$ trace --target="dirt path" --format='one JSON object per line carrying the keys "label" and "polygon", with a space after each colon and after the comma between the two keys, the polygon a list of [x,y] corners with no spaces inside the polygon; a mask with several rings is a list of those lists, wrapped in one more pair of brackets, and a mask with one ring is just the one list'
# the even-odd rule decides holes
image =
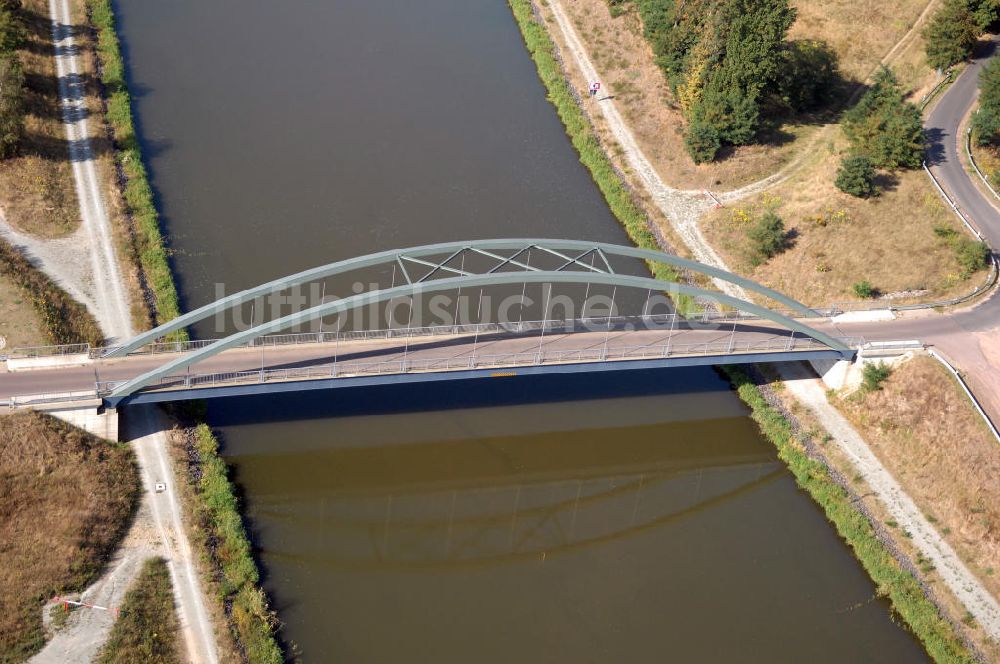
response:
{"label": "dirt path", "polygon": [[814,414],[842,451],[848,456],[903,531],[910,532],[913,542],[927,559],[933,563],[942,580],[975,618],[984,631],[994,639],[1000,641],[1000,604],[965,565],[948,543],[944,540],[894,478],[878,459],[855,429],[826,399],[825,386],[800,364],[784,364],[780,366],[781,376],[790,392]]}
{"label": "dirt path", "polygon": [[[5,229],[5,234],[17,244],[26,247],[49,275],[93,310],[107,336],[123,339],[133,335],[128,297],[115,252],[112,231],[97,173],[79,88],[79,67],[68,0],[49,0],[62,104],[83,228],[73,237],[46,243]],[[87,603],[116,607],[146,558],[159,554],[167,560],[187,659],[191,662],[213,664],[218,661],[214,630],[207,613],[205,597],[195,565],[194,554],[182,522],[182,510],[173,486],[173,474],[168,452],[168,423],[157,410],[135,408],[126,422],[124,439],[132,441],[144,490],[141,507],[125,539],[101,578],[81,594]],[[93,656],[108,636],[114,614],[93,610],[77,610],[32,662],[85,661]],[[155,483],[163,483],[167,489],[159,493],[154,491]]]}
{"label": "dirt path", "polygon": [[[714,204],[703,191],[677,190],[666,185],[639,146],[633,134],[618,110],[612,98],[612,92],[608,90],[596,102],[612,133],[622,149],[624,158],[648,191],[656,204],[670,221],[672,226],[699,262],[718,267],[728,269],[722,259],[706,240],[699,227],[698,220]],[[564,39],[570,54],[585,77],[592,81],[601,80],[559,0],[549,0],[548,6]],[[746,292],[738,286],[715,278],[715,285],[726,294],[747,300]],[[760,184],[751,187],[766,185]]]}
{"label": "dirt path", "polygon": [[83,82],[73,30],[73,20],[67,0],[50,0],[50,12],[63,119],[66,130],[83,228],[89,240],[95,315],[105,332],[114,338],[127,338],[133,335],[128,299],[122,275],[112,242],[112,230],[101,188],[89,132]]}

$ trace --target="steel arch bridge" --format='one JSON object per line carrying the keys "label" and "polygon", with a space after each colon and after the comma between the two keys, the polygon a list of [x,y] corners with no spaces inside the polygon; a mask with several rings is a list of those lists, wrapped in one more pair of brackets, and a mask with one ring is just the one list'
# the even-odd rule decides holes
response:
{"label": "steel arch bridge", "polygon": [[[100,353],[103,359],[126,357],[183,328],[259,298],[332,277],[372,270],[393,271],[393,284],[388,288],[378,285],[363,292],[337,298],[267,321],[185,352],[127,380],[110,383],[104,388],[110,403],[123,402],[140,391],[160,385],[164,379],[189,370],[191,366],[235,348],[254,343],[262,337],[328,317],[402,298],[412,298],[429,293],[510,285],[544,284],[573,284],[625,288],[680,295],[713,302],[778,325],[809,340],[843,358],[851,358],[855,351],[850,345],[792,317],[817,318],[819,314],[795,300],[751,280],[720,269],[658,251],[576,240],[526,239],[495,239],[435,244],[381,252],[316,267],[223,297]],[[651,265],[664,264],[683,272],[733,284],[771,300],[791,313],[781,313],[768,307],[700,287],[622,272],[621,262],[637,259]],[[395,285],[397,271],[403,283]]]}

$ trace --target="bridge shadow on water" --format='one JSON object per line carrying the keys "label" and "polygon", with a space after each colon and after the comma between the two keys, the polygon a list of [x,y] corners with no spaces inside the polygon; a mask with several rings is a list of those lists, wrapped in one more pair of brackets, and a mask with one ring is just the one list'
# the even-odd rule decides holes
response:
{"label": "bridge shadow on water", "polygon": [[[366,415],[408,413],[530,404],[557,403],[646,396],[709,393],[725,394],[731,390],[729,384],[712,368],[696,367],[692,368],[655,369],[587,374],[555,374],[531,376],[501,376],[473,381],[361,387],[348,390],[316,391],[211,400],[208,412],[212,426],[224,427]],[[748,412],[735,397],[726,395],[730,398],[713,400],[713,405],[728,404],[723,413],[703,413],[706,418],[742,416]]]}

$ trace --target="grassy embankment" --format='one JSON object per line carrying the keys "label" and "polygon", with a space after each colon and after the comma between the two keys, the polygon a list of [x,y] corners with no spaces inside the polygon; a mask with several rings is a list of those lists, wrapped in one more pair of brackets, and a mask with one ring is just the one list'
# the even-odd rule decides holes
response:
{"label": "grassy embankment", "polygon": [[0,663],[24,661],[43,646],[45,639],[41,615],[43,604],[55,594],[80,591],[96,579],[126,529],[139,492],[138,474],[128,446],[101,440],[43,414],[29,412],[0,416],[0,543],[0,607]]}
{"label": "grassy embankment", "polygon": [[[18,251],[8,243],[0,240],[0,276],[21,291],[35,313],[31,325],[36,326],[45,336],[47,342],[53,344],[89,343],[99,346],[104,337],[97,322],[84,306],[73,299],[46,275],[35,267]],[[27,312],[14,310],[11,315],[22,320],[30,316]]]}
{"label": "grassy embankment", "polygon": [[144,566],[128,591],[119,610],[119,615],[97,660],[101,664],[130,664],[136,662],[156,664],[179,664],[182,660],[178,651],[178,621],[175,610],[168,567],[164,558],[151,558],[145,562]]}
{"label": "grassy embankment", "polygon": [[971,662],[975,661],[950,624],[940,614],[936,606],[926,597],[917,579],[900,565],[877,536],[871,522],[853,505],[852,496],[834,481],[824,463],[809,456],[803,446],[796,438],[788,419],[768,402],[753,381],[741,369],[726,366],[723,371],[735,386],[741,399],[751,408],[752,416],[765,436],[776,446],[779,456],[793,473],[799,486],[807,492],[823,510],[842,538],[848,543],[876,586],[877,595],[890,599],[894,610],[919,639],[936,662]]}
{"label": "grassy embankment", "polygon": [[[535,63],[540,78],[547,89],[549,101],[553,104],[583,164],[587,167],[613,213],[623,226],[631,240],[639,247],[646,249],[661,250],[649,227],[646,215],[633,199],[632,193],[625,184],[604,151],[589,121],[579,105],[571,87],[565,77],[555,53],[555,47],[545,28],[536,20],[530,0],[508,0],[528,50]],[[668,265],[656,263],[649,266],[656,279],[674,282],[679,281],[679,274]],[[693,299],[685,295],[671,294],[679,310],[686,311],[696,306]]]}
{"label": "grassy embankment", "polygon": [[[130,99],[125,78],[125,69],[115,28],[115,20],[110,0],[87,0],[90,21],[97,32],[97,55],[100,61],[100,79],[104,86],[106,105],[106,119],[113,133],[116,161],[124,177],[123,194],[128,214],[132,221],[134,233],[131,258],[140,268],[152,302],[147,302],[151,309],[152,322],[157,324],[173,319],[180,314],[179,302],[159,224],[159,217],[141,155],[140,144],[135,132]],[[171,339],[187,338],[184,330],[170,334]]]}
{"label": "grassy embankment", "polygon": [[[195,499],[188,502],[196,523],[195,538],[217,577],[218,598],[224,609],[229,626],[246,660],[252,662],[282,662],[283,658],[274,636],[276,621],[258,584],[259,576],[225,464],[218,454],[218,444],[207,425],[197,426],[195,434],[198,442],[196,466],[184,475],[198,478],[189,492]],[[114,132],[117,161],[126,179],[124,197],[136,229],[136,255],[155,300],[155,321],[160,324],[179,315],[178,298],[159,226],[159,219],[135,132],[130,99],[110,0],[88,0],[91,22],[98,31],[97,49],[102,64],[101,79],[105,87],[108,121]],[[178,331],[170,338],[180,338],[186,333]]]}
{"label": "grassy embankment", "polygon": [[189,429],[175,458],[180,460],[185,486],[192,522],[197,525],[194,538],[216,573],[210,583],[225,609],[230,630],[245,660],[254,663],[279,663],[284,659],[275,637],[277,618],[268,606],[265,594],[259,587],[259,575],[240,514],[239,505],[228,477],[228,468],[218,454],[219,443],[210,428],[204,423]]}
{"label": "grassy embankment", "polygon": [[[71,165],[68,159],[68,145],[62,120],[50,22],[47,15],[48,6],[46,0],[25,0],[21,7],[12,9],[16,21],[24,26],[23,41],[15,51],[25,76],[24,99],[24,131],[15,154],[0,161],[0,202],[5,220],[20,231],[41,237],[63,237],[78,228],[79,220]],[[5,240],[0,240],[0,312],[3,318],[0,329],[8,348],[16,346],[86,342],[101,343],[103,335],[92,316]],[[98,104],[97,99],[87,95],[85,103],[88,109]]]}
{"label": "grassy embankment", "polygon": [[[579,0],[563,5],[643,151],[664,180],[675,187],[723,190],[750,183],[788,165],[793,176],[753,202],[707,213],[702,221],[705,235],[731,268],[814,305],[854,300],[853,285],[867,279],[883,294],[895,293],[894,302],[940,299],[968,292],[982,276],[964,274],[951,243],[934,232],[936,227],[961,233],[924,174],[918,171],[901,171],[881,177],[882,197],[865,201],[852,198],[832,186],[841,155],[848,149],[833,108],[811,114],[774,119],[778,125],[755,144],[724,150],[720,161],[695,166],[684,150],[681,129],[686,122],[643,33],[643,12],[655,12],[659,0],[624,3],[624,11],[610,13],[606,0]],[[915,100],[936,80],[926,61],[918,22],[927,3],[923,0],[898,0],[861,6],[846,0],[817,3],[792,1],[798,15],[788,34],[789,40],[825,40],[838,58],[845,91],[834,96],[834,107],[869,77],[883,57],[891,52],[891,65]],[[750,263],[746,233],[752,219],[764,209],[775,209],[792,235],[785,252],[758,267]],[[616,144],[596,112],[593,118],[606,145]],[[588,83],[570,66],[573,84],[583,90]],[[670,236],[669,220],[657,218],[665,233]]]}
{"label": "grassy embankment", "polygon": [[873,450],[925,514],[930,515],[944,536],[992,593],[1000,595],[1000,482],[1000,447],[951,374],[932,357],[916,357],[896,368],[878,390],[858,392],[832,401],[862,434]]}

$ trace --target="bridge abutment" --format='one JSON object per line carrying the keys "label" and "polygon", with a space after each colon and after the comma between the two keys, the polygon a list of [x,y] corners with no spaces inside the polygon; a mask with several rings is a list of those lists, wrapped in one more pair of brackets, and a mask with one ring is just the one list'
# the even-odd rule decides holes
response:
{"label": "bridge abutment", "polygon": [[75,402],[68,404],[59,404],[58,408],[47,409],[43,408],[35,408],[38,410],[86,431],[98,437],[117,442],[119,438],[119,419],[117,409],[109,408],[103,408],[100,400],[89,401],[83,402]]}

